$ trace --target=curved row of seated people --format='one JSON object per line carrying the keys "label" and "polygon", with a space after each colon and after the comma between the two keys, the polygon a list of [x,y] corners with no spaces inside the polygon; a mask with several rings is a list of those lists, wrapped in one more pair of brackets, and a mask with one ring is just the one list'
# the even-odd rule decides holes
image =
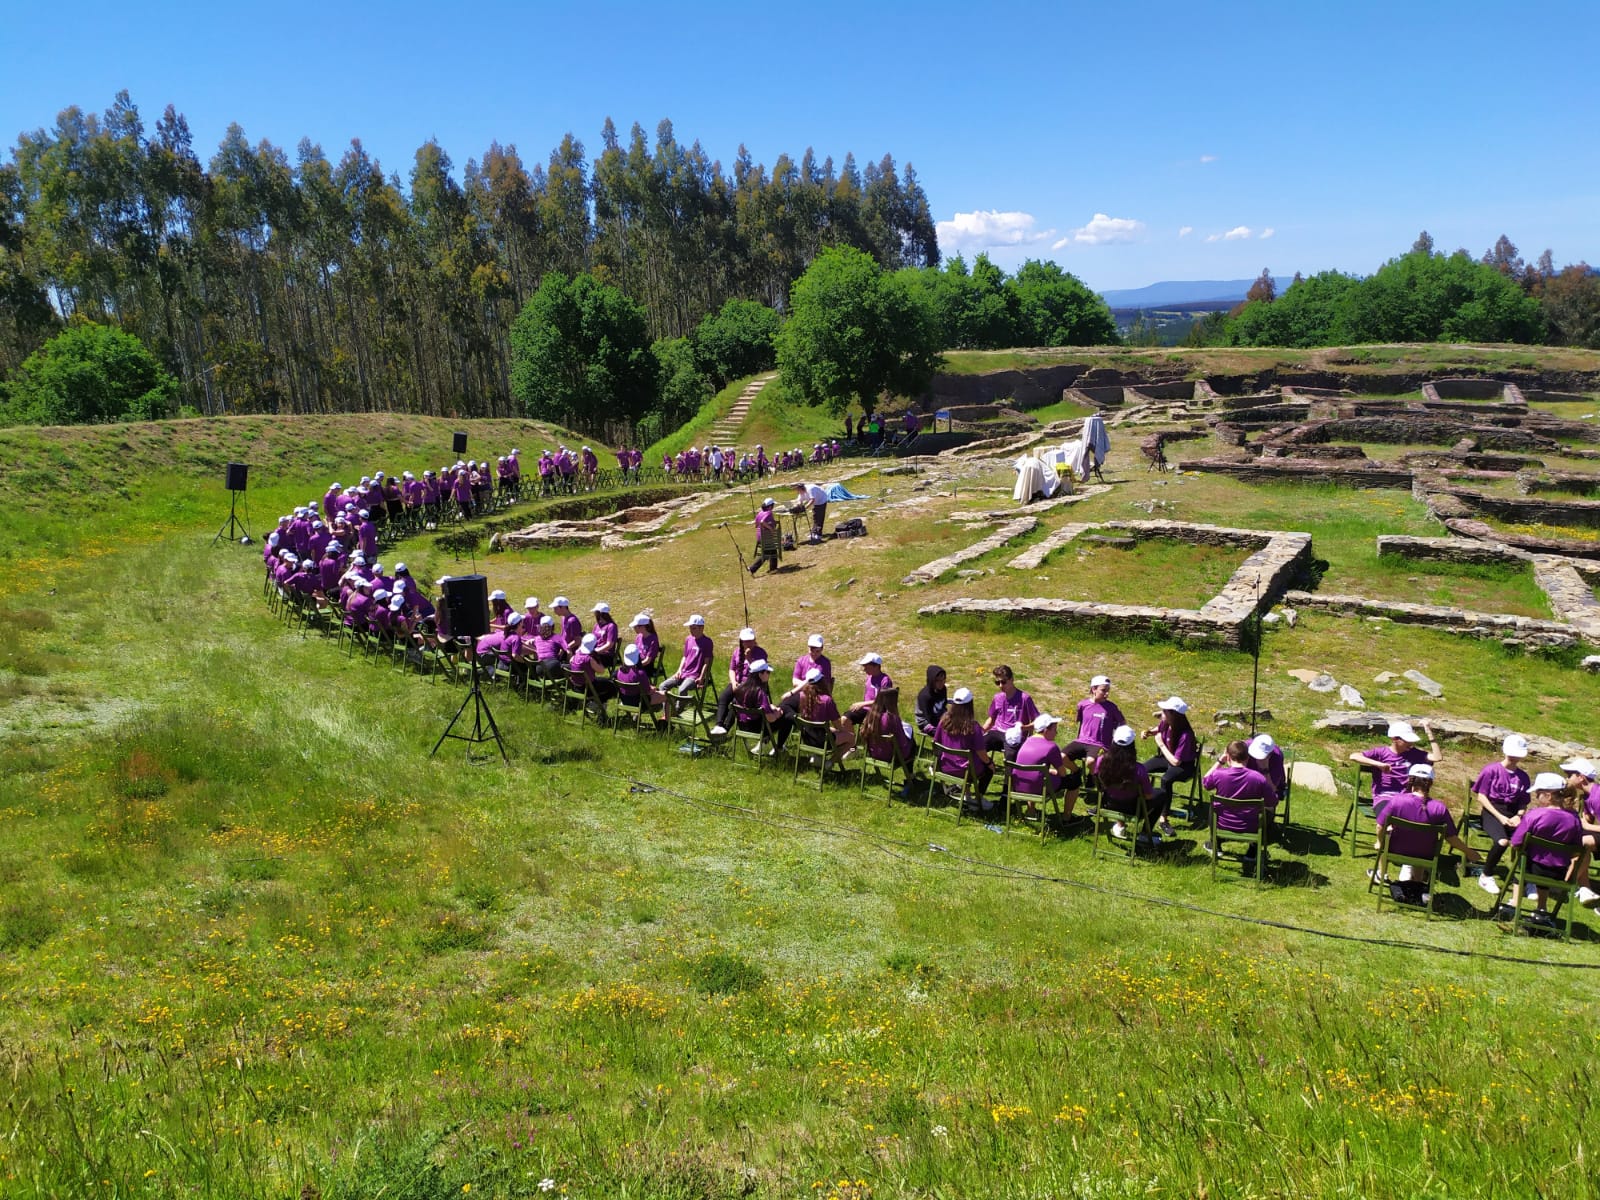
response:
{"label": "curved row of seated people", "polygon": [[[1508,851],[1526,852],[1528,876],[1578,883],[1577,898],[1586,908],[1600,907],[1600,892],[1590,887],[1590,860],[1600,835],[1600,767],[1585,757],[1573,757],[1531,777],[1522,765],[1531,752],[1527,737],[1513,733],[1504,738],[1500,760],[1484,765],[1471,784],[1460,824],[1476,823],[1490,845],[1484,856],[1469,846],[1447,804],[1433,795],[1440,751],[1431,727],[1422,721],[1423,736],[1408,722],[1397,721],[1387,727],[1388,743],[1349,756],[1364,771],[1371,772],[1373,805],[1381,839],[1392,817],[1409,825],[1388,831],[1391,852],[1408,857],[1427,856],[1429,832],[1414,825],[1436,826],[1473,867],[1482,890],[1502,900],[1494,915],[1509,919],[1518,899],[1514,890],[1508,891],[1496,875]],[[1399,900],[1424,904],[1431,882],[1423,870],[1406,867],[1387,882]],[[1549,926],[1548,895],[1534,883],[1523,898],[1534,903],[1533,924]],[[1430,748],[1421,749],[1424,735]]]}
{"label": "curved row of seated people", "polygon": [[[358,550],[346,558],[336,540],[319,557],[268,546],[267,571],[278,587],[326,602],[346,625],[403,644],[474,655],[490,669],[547,679],[569,679],[604,703],[616,697],[640,706],[664,727],[672,706],[715,694],[714,738],[765,729],[776,751],[794,732],[840,761],[858,752],[908,769],[902,795],[909,795],[918,740],[924,740],[941,774],[967,778],[974,809],[992,813],[991,786],[1005,764],[1032,769],[1014,773],[1012,791],[1023,798],[1053,796],[1069,822],[1086,781],[1092,779],[1099,807],[1120,816],[1111,833],[1154,846],[1177,835],[1171,823],[1175,788],[1200,774],[1220,832],[1255,832],[1263,820],[1270,828],[1288,787],[1282,750],[1268,733],[1230,742],[1208,767],[1181,696],[1158,701],[1152,725],[1137,731],[1111,697],[1111,679],[1096,674],[1070,716],[1071,739],[1063,742],[1062,719],[1041,710],[1004,663],[993,669],[994,694],[981,715],[969,687],[949,689],[945,668],[930,665],[909,712],[877,652],[859,656],[862,698],[842,708],[834,696],[835,675],[823,633],[811,634],[783,684],[774,660],[750,628],[742,629],[720,679],[703,615],[689,616],[681,652],[671,664],[651,611],[639,612],[623,631],[605,601],[592,605],[588,627],[565,596],[555,596],[547,613],[538,597],[527,597],[519,611],[501,589],[490,594],[491,630],[468,647],[452,636],[445,607],[430,600],[402,562],[387,575],[382,563]],[[1490,845],[1478,875],[1479,887],[1501,897],[1500,871],[1507,852],[1532,838],[1570,848],[1567,855],[1536,846],[1529,851],[1529,872],[1574,876],[1581,904],[1600,906],[1600,893],[1589,887],[1588,859],[1600,834],[1600,766],[1578,757],[1531,778],[1521,765],[1530,752],[1526,737],[1510,735],[1499,760],[1482,767],[1471,786],[1468,816],[1480,825]],[[1432,794],[1440,750],[1430,725],[1391,724],[1387,743],[1350,756],[1368,774],[1381,840],[1391,818],[1437,827],[1438,835],[1478,863],[1448,805]],[[1424,904],[1431,880],[1407,867],[1391,883],[1398,900]],[[1390,840],[1393,853],[1412,856],[1431,835],[1397,827]],[[1535,924],[1547,924],[1546,895],[1530,890]]]}
{"label": "curved row of seated people", "polygon": [[841,442],[834,440],[813,443],[809,459],[803,449],[780,451],[769,457],[763,444],[757,444],[754,450],[741,453],[734,448],[712,445],[688,448],[675,454],[663,452],[661,467],[668,476],[693,479],[758,479],[779,471],[796,469],[804,466],[830,463],[844,454]]}

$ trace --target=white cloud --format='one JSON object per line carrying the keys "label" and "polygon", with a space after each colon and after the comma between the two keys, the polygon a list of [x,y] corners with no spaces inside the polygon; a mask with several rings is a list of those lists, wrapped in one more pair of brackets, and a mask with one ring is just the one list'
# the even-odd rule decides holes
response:
{"label": "white cloud", "polygon": [[1189,225],[1184,225],[1178,231],[1178,237],[1182,238],[1186,237],[1193,232],[1193,227]]}
{"label": "white cloud", "polygon": [[1199,162],[1203,164],[1209,164],[1218,160],[1218,156],[1213,154],[1204,154],[1200,156]]}
{"label": "white cloud", "polygon": [[1207,235],[1206,240],[1208,242],[1243,240],[1250,238],[1253,234],[1251,227],[1241,225],[1224,232]]}
{"label": "white cloud", "polygon": [[1052,245],[1050,249],[1058,251],[1070,245],[1072,240],[1069,236],[1056,240]]}
{"label": "white cloud", "polygon": [[[1132,242],[1138,240],[1145,231],[1145,224],[1137,219],[1112,217],[1103,213],[1095,213],[1087,224],[1071,231],[1070,241],[1078,244],[1095,245]],[[1060,248],[1069,239],[1064,239],[1056,248]]]}
{"label": "white cloud", "polygon": [[937,222],[937,237],[942,251],[979,251],[994,247],[1016,246],[1045,241],[1056,233],[1055,229],[1037,230],[1035,217],[1029,213],[1017,211],[978,210],[973,212],[954,214],[953,220]]}
{"label": "white cloud", "polygon": [[1267,227],[1260,232],[1259,237],[1262,240],[1270,238],[1275,234],[1275,229],[1272,227]]}

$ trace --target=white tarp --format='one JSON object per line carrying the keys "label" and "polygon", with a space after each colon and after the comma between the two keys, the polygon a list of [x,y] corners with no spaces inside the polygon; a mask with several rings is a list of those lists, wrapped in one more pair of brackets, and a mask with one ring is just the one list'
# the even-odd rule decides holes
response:
{"label": "white tarp", "polygon": [[[1018,475],[1013,494],[1014,501],[1025,504],[1041,495],[1046,499],[1052,498],[1062,488],[1063,480],[1056,470],[1048,455],[1042,458],[1029,454],[1019,458],[1013,466]],[[1066,488],[1069,494],[1071,489],[1069,480]]]}
{"label": "white tarp", "polygon": [[1103,417],[1097,412],[1085,418],[1082,433],[1082,439],[1090,449],[1093,455],[1093,464],[1097,467],[1103,464],[1109,452],[1110,441]]}

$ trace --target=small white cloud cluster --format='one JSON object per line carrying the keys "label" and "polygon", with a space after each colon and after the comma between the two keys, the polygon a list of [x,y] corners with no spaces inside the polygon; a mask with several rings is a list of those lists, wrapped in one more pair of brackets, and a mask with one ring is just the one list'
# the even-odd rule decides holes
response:
{"label": "small white cloud cluster", "polygon": [[[1221,241],[1237,241],[1255,238],[1262,240],[1270,238],[1275,234],[1275,229],[1267,226],[1258,232],[1246,225],[1240,225],[1228,230],[1207,235],[1205,240],[1209,243],[1213,243]],[[1180,237],[1190,231],[1190,227],[1185,227],[1180,233]]]}
{"label": "small white cloud cluster", "polygon": [[1147,228],[1143,222],[1135,219],[1114,217],[1104,213],[1095,213],[1088,223],[1071,231],[1068,235],[1053,244],[1052,249],[1060,250],[1072,245],[1098,245],[1128,243],[1139,240]]}
{"label": "small white cloud cluster", "polygon": [[1037,230],[1035,217],[1029,213],[1018,211],[979,210],[972,212],[957,212],[951,220],[938,222],[936,228],[941,251],[981,251],[995,247],[1027,245],[1044,241],[1056,234],[1056,229]]}

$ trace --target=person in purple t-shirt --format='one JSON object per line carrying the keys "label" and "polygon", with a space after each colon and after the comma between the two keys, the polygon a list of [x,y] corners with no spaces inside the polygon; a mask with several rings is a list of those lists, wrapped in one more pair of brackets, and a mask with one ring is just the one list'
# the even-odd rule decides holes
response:
{"label": "person in purple t-shirt", "polygon": [[881,656],[874,652],[869,652],[858,659],[857,664],[863,668],[863,700],[849,707],[843,715],[853,725],[860,724],[864,718],[868,709],[878,692],[893,685],[892,679],[883,669]]}
{"label": "person in purple t-shirt", "polygon": [[[1274,800],[1274,789],[1266,777],[1251,767],[1248,742],[1236,740],[1228,744],[1224,755],[1202,780],[1202,787],[1213,794],[1213,807],[1217,828],[1221,831],[1253,833],[1257,831],[1266,805]],[[1228,804],[1234,800],[1261,800],[1262,806],[1241,806]],[[1215,856],[1219,851],[1208,841],[1204,849]],[[1247,864],[1253,859],[1247,855]]]}
{"label": "person in purple t-shirt", "polygon": [[1090,696],[1076,705],[1078,728],[1077,737],[1063,749],[1064,757],[1076,764],[1067,776],[1067,790],[1063,798],[1064,808],[1069,814],[1073,809],[1083,782],[1083,765],[1090,755],[1096,756],[1111,744],[1111,734],[1118,727],[1127,723],[1117,705],[1110,700],[1111,682],[1106,675],[1096,675],[1090,680]]}
{"label": "person in purple t-shirt", "polygon": [[[1065,782],[1064,769],[1065,760],[1061,748],[1057,743],[1058,718],[1046,713],[1039,713],[1031,721],[1032,734],[1024,739],[1017,749],[1014,764],[1017,768],[1040,768],[1015,773],[1012,778],[1012,792],[1027,797],[1026,816],[1038,816],[1037,806],[1031,797],[1060,794]],[[1071,818],[1068,810],[1063,818]]]}
{"label": "person in purple t-shirt", "polygon": [[[1571,870],[1581,866],[1585,853],[1582,825],[1576,811],[1576,801],[1562,776],[1551,772],[1542,772],[1532,781],[1530,807],[1511,835],[1511,845],[1527,857],[1527,875],[1531,878],[1567,879]],[[1536,926],[1549,926],[1554,923],[1546,911],[1547,891],[1530,882],[1526,898],[1534,902],[1535,910],[1530,919]],[[1496,916],[1500,919],[1508,918],[1517,905],[1516,889],[1512,887]],[[1558,844],[1571,849],[1560,850],[1541,847],[1525,848],[1530,837]]]}
{"label": "person in purple t-shirt", "polygon": [[1527,738],[1514,732],[1503,740],[1501,762],[1485,765],[1471,787],[1472,801],[1480,815],[1480,824],[1492,844],[1479,879],[1480,887],[1491,895],[1497,895],[1501,889],[1494,873],[1511,842],[1511,836],[1529,802],[1529,776],[1519,765],[1529,752]]}
{"label": "person in purple t-shirt", "polygon": [[1577,877],[1580,887],[1577,894],[1579,902],[1590,909],[1600,905],[1600,892],[1592,889],[1589,879],[1591,859],[1600,842],[1600,783],[1595,782],[1600,769],[1588,759],[1578,757],[1562,763],[1560,769],[1567,774],[1568,789],[1579,799],[1576,809],[1584,835],[1584,845],[1587,852],[1581,863]]}
{"label": "person in purple t-shirt", "polygon": [[[1445,804],[1429,795],[1435,779],[1431,764],[1419,763],[1409,767],[1407,789],[1403,792],[1386,794],[1374,809],[1381,850],[1386,828],[1390,852],[1404,857],[1431,858],[1441,838],[1462,852],[1467,862],[1477,862],[1480,856],[1459,836],[1455,822]],[[1406,864],[1389,883],[1393,897],[1403,903],[1426,905],[1429,880],[1426,868],[1415,869]],[[1388,829],[1392,819],[1439,827],[1438,835],[1398,828]]]}
{"label": "person in purple t-shirt", "polygon": [[596,645],[593,653],[596,661],[610,671],[616,664],[616,652],[620,636],[619,628],[610,613],[609,603],[601,601],[593,605],[594,624],[591,632],[596,640]]}
{"label": "person in purple t-shirt", "polygon": [[983,796],[993,775],[993,767],[986,752],[984,732],[973,715],[973,697],[970,690],[963,687],[953,693],[933,735],[937,768],[941,773],[960,776],[971,773],[980,812],[988,814],[995,805]]}
{"label": "person in purple t-shirt", "polygon": [[823,690],[831,694],[833,679],[831,660],[823,651],[825,642],[823,635],[814,633],[808,636],[807,651],[798,658],[792,672],[792,691],[797,691],[804,683],[807,675],[813,667],[821,670]]}
{"label": "person in purple t-shirt", "polygon": [[1407,785],[1407,773],[1411,764],[1427,762],[1436,766],[1443,759],[1429,723],[1423,720],[1422,727],[1428,737],[1430,752],[1421,751],[1418,744],[1421,740],[1409,722],[1395,721],[1388,726],[1389,745],[1377,747],[1350,755],[1350,760],[1373,774],[1372,795],[1374,799],[1385,793],[1403,791]]}
{"label": "person in purple t-shirt", "polygon": [[671,693],[681,696],[709,684],[713,659],[713,641],[704,633],[705,621],[701,614],[693,614],[684,625],[689,631],[685,640],[683,654],[677,671],[663,682],[661,689],[664,693]]}
{"label": "person in purple t-shirt", "polygon": [[[1154,794],[1148,773],[1137,757],[1135,730],[1123,723],[1113,730],[1110,744],[1096,759],[1094,770],[1099,787],[1101,808],[1132,818],[1138,816],[1140,808],[1144,807],[1144,825],[1138,832],[1138,840],[1145,844],[1159,844],[1159,837],[1153,833],[1153,818],[1148,805]],[[1128,831],[1125,821],[1118,819],[1113,824],[1111,836],[1119,839],[1127,837]]]}
{"label": "person in purple t-shirt", "polygon": [[998,690],[990,703],[984,724],[986,750],[1003,751],[1006,758],[1014,760],[1021,743],[1039,710],[1030,695],[1016,686],[1012,669],[1009,665],[1001,664],[993,669],[994,683]]}
{"label": "person in purple t-shirt", "polygon": [[[1144,765],[1156,786],[1150,808],[1152,817],[1157,821],[1157,831],[1164,839],[1177,836],[1169,819],[1174,787],[1179,783],[1194,779],[1197,773],[1199,743],[1187,715],[1189,706],[1181,697],[1173,696],[1158,703],[1158,725],[1145,731],[1145,737],[1154,736],[1158,753],[1145,761]],[[1190,813],[1191,824],[1198,815]]]}

